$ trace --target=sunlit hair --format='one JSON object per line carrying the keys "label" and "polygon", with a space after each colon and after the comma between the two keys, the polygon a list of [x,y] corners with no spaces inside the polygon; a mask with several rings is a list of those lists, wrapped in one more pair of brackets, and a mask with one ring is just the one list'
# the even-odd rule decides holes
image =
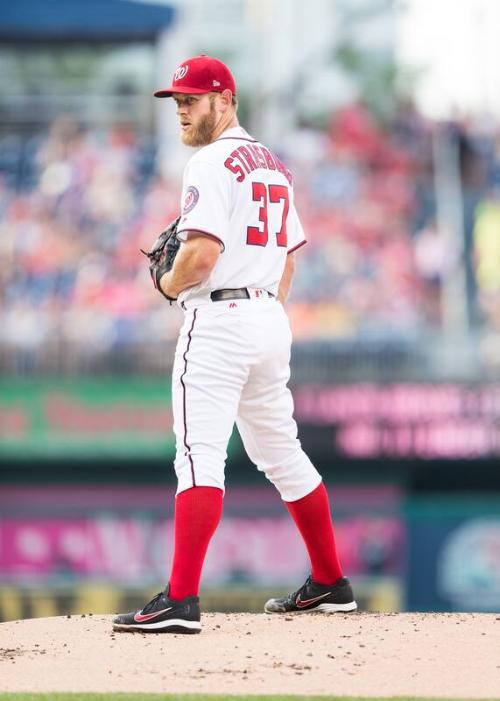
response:
{"label": "sunlit hair", "polygon": [[[238,99],[236,95],[232,95],[232,105],[234,108],[236,112],[238,108]],[[213,102],[216,96],[220,94],[221,93],[215,92],[210,92],[209,95],[210,101]]]}

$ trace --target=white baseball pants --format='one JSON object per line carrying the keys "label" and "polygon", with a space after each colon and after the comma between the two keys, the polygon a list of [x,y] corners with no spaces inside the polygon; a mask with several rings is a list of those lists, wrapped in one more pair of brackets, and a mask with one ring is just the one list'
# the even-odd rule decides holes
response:
{"label": "white baseball pants", "polygon": [[320,484],[321,477],[301,447],[293,414],[293,399],[289,389],[291,333],[287,316],[281,304],[273,298],[260,298],[212,302],[208,300],[186,311],[176,350],[172,380],[172,397],[176,448],[175,469],[178,480],[177,494],[194,486],[213,486],[224,490],[224,472],[228,443],[235,421],[248,456],[276,487],[284,501],[295,501],[310,493]]}

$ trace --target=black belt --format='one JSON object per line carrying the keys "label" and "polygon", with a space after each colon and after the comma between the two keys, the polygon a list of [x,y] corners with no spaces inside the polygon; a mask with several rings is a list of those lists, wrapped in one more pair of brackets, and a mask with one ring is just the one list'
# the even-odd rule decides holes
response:
{"label": "black belt", "polygon": [[[212,301],[221,301],[235,299],[250,299],[251,296],[247,288],[238,288],[236,289],[225,289],[215,290],[211,292],[210,297]],[[274,297],[274,295],[268,291],[264,291],[268,297]]]}

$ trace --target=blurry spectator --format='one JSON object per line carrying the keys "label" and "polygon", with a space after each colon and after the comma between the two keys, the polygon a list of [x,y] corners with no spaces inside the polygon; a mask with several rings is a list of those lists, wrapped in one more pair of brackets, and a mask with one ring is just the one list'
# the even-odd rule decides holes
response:
{"label": "blurry spectator", "polygon": [[[78,371],[94,358],[116,360],[118,353],[131,352],[135,363],[150,363],[155,352],[175,338],[182,314],[175,308],[168,308],[152,288],[140,248],[146,248],[178,211],[180,183],[167,181],[155,172],[153,139],[126,126],[104,129],[85,129],[61,115],[45,138],[30,139],[28,150],[20,138],[7,139],[8,157],[0,158],[0,344],[17,361],[9,367],[44,369],[43,351],[65,358],[68,371]],[[309,243],[298,255],[298,269],[289,306],[297,338],[413,338],[427,328],[439,326],[441,283],[448,262],[444,243],[434,224],[433,179],[430,140],[431,127],[410,102],[401,104],[390,123],[380,125],[360,103],[338,110],[326,131],[304,125],[277,147],[296,177],[296,199]],[[495,195],[484,200],[477,211],[474,235],[475,272],[485,323],[500,329],[500,205]],[[468,121],[451,125],[460,139],[464,187],[479,187],[485,178],[500,183],[500,134]],[[16,152],[19,159],[31,158],[25,181],[17,177]]]}
{"label": "blurry spectator", "polygon": [[500,188],[496,187],[490,191],[489,196],[479,204],[476,213],[476,218],[474,230],[474,251],[476,280],[479,297],[479,306],[487,321],[488,326],[495,330],[500,332]]}
{"label": "blurry spectator", "polygon": [[415,262],[418,273],[425,285],[425,294],[423,302],[428,321],[435,326],[439,326],[441,319],[441,288],[445,274],[453,264],[446,239],[442,232],[438,229],[436,221],[432,220],[422,229],[415,234]]}

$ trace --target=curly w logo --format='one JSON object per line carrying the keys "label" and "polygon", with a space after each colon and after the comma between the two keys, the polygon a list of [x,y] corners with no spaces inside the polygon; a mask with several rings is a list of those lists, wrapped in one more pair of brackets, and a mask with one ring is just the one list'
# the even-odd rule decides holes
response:
{"label": "curly w logo", "polygon": [[182,80],[186,75],[188,71],[189,67],[189,65],[185,65],[177,68],[174,74],[173,80],[176,81]]}

